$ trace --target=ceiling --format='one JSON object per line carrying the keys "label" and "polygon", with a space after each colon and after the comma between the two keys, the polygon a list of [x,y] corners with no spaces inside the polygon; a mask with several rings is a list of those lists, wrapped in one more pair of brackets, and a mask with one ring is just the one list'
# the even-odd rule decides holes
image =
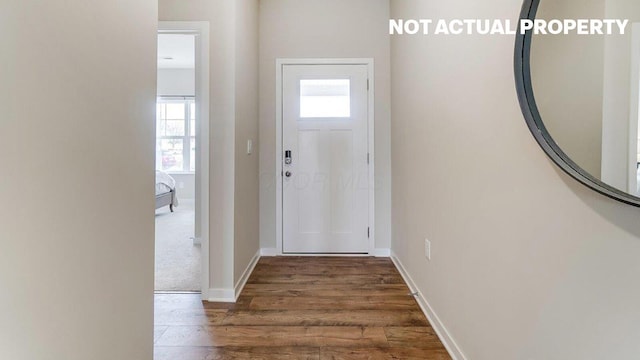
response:
{"label": "ceiling", "polygon": [[158,34],[158,69],[191,69],[195,68],[195,35],[162,34]]}

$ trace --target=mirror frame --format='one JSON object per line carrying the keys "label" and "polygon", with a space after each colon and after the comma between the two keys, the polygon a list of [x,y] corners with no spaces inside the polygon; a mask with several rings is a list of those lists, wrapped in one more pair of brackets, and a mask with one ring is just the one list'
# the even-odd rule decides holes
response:
{"label": "mirror frame", "polygon": [[534,20],[541,0],[524,0],[520,16],[516,38],[514,63],[516,86],[521,109],[529,129],[540,146],[553,162],[557,165],[566,173],[581,183],[603,195],[630,205],[640,207],[640,198],[629,194],[613,187],[596,178],[577,165],[557,144],[547,130],[541,117],[536,103],[531,80],[530,54],[533,32],[529,31],[523,35],[520,30],[521,20],[526,19]]}

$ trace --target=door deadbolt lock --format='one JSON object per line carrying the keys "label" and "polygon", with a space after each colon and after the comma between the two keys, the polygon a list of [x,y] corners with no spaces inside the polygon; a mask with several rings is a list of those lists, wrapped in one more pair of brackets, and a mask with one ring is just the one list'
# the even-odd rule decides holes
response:
{"label": "door deadbolt lock", "polygon": [[287,165],[291,165],[292,163],[292,154],[291,150],[286,150],[285,153],[285,164]]}
{"label": "door deadbolt lock", "polygon": [[292,176],[292,173],[289,171],[288,170],[285,174],[286,177],[288,178]]}

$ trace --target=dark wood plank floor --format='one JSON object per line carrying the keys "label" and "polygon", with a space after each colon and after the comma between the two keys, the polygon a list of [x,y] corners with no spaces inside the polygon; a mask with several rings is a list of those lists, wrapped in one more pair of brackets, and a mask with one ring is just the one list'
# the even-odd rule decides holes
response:
{"label": "dark wood plank floor", "polygon": [[379,258],[293,257],[269,257],[260,260],[236,304],[201,303],[199,295],[164,294],[155,296],[155,360],[268,359],[451,359],[390,260]]}

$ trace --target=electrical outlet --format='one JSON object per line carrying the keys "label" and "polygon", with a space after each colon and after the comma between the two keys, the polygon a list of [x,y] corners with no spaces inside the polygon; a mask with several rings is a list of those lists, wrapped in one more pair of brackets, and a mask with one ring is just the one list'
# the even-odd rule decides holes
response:
{"label": "electrical outlet", "polygon": [[429,260],[431,260],[431,242],[427,239],[425,239],[425,257]]}

